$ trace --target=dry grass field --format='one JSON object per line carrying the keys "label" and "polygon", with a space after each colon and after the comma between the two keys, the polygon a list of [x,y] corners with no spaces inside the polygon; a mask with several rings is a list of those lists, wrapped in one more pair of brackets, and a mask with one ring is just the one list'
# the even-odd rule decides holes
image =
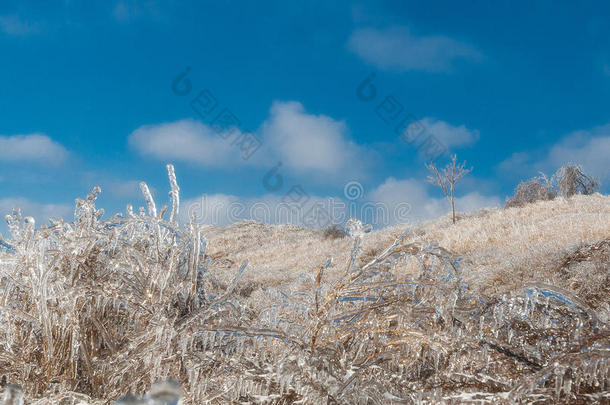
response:
{"label": "dry grass field", "polygon": [[[461,264],[464,278],[472,289],[484,294],[493,295],[517,291],[529,282],[539,281],[564,287],[583,297],[594,307],[609,311],[610,306],[610,197],[599,194],[590,196],[576,195],[569,199],[559,198],[549,201],[541,201],[518,208],[492,209],[460,214],[458,223],[453,226],[449,215],[437,220],[424,223],[412,229],[400,225],[370,232],[363,239],[360,263],[364,264],[392,244],[397,237],[408,230],[405,241],[437,244],[463,259]],[[350,253],[351,242],[349,238],[324,238],[322,231],[287,225],[269,225],[253,222],[241,222],[225,228],[207,227],[203,232],[209,244],[208,253],[220,279],[229,281],[237,264],[249,261],[249,270],[243,276],[244,283],[259,289],[269,286],[290,290],[300,273],[314,273],[326,257],[332,256],[334,261],[327,273],[330,282],[338,279]],[[586,252],[590,246],[591,251],[578,256],[581,251]]]}

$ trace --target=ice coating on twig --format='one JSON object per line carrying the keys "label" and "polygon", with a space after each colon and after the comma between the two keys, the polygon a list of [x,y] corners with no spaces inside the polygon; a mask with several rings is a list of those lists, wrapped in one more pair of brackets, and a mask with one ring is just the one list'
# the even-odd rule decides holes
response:
{"label": "ice coating on twig", "polygon": [[177,218],[179,214],[180,199],[179,196],[179,186],[178,186],[174,170],[174,166],[172,164],[168,164],[167,167],[168,174],[170,186],[171,189],[169,193],[171,198],[171,202],[172,202],[169,221],[174,222]]}
{"label": "ice coating on twig", "polygon": [[157,215],[157,211],[156,206],[154,200],[146,183],[144,182],[140,182],[139,185],[146,202],[148,210],[148,215],[152,217],[156,217]]}

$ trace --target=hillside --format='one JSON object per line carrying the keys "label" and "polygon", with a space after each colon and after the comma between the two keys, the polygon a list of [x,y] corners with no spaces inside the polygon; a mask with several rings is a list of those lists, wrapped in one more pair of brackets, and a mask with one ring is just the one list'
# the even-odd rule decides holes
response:
{"label": "hillside", "polygon": [[[422,224],[412,229],[402,226],[396,226],[370,232],[362,239],[363,256],[358,260],[364,264],[386,249],[401,233],[408,232],[405,242],[435,243],[463,259],[461,263],[465,279],[471,288],[489,295],[499,295],[511,291],[517,291],[527,283],[538,281],[564,287],[584,298],[595,308],[610,311],[610,196],[596,194],[591,196],[578,195],[568,199],[558,198],[551,201],[542,201],[519,208],[493,209],[461,214],[457,223],[453,226],[450,216]],[[238,264],[248,260],[249,267],[242,279],[257,286],[274,286],[288,290],[302,272],[314,273],[327,257],[333,256],[334,262],[326,273],[330,281],[339,278],[350,253],[351,240],[347,237],[338,239],[324,238],[321,231],[301,228],[290,225],[267,225],[254,222],[241,222],[225,228],[207,227],[204,234],[209,244],[208,254],[212,260],[212,266],[218,270],[225,269],[218,277],[226,281],[232,277]]]}
{"label": "hillside", "polygon": [[34,230],[31,220],[16,213],[7,217],[12,236],[0,254],[1,295],[0,368],[1,384],[20,384],[31,404],[105,404],[128,392],[143,394],[159,379],[176,378],[184,390],[184,403],[494,403],[510,401],[597,402],[610,399],[610,197],[597,194],[535,203],[521,208],[497,209],[461,214],[456,225],[447,217],[409,229],[401,226],[367,232],[358,221],[350,221],[346,237],[326,238],[321,230],[243,222],[225,228],[181,226],[175,221],[178,206],[177,185],[170,175],[174,199],[169,213],[157,214],[153,198],[146,193],[149,215],[128,213],[103,220],[95,206],[98,190],[78,202],[74,222],[56,221],[50,226]]}

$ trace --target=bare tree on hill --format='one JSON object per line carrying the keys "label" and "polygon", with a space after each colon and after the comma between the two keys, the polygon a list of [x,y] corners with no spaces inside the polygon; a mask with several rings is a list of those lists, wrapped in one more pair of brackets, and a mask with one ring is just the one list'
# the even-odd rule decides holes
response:
{"label": "bare tree on hill", "polygon": [[468,169],[465,168],[466,163],[465,161],[460,164],[457,164],[457,155],[454,154],[451,158],[451,162],[439,171],[434,163],[426,164],[426,168],[431,171],[433,175],[427,177],[427,182],[439,186],[445,195],[451,206],[453,223],[455,224],[456,220],[455,212],[454,191],[457,181],[472,171],[472,168]]}

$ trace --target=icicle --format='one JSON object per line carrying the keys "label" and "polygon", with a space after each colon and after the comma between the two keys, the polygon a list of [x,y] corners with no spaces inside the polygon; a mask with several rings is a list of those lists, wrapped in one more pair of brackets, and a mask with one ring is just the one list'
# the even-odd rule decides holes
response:
{"label": "icicle", "polygon": [[148,215],[152,217],[156,217],[157,216],[157,212],[156,207],[154,200],[146,183],[145,182],[141,182],[139,183],[141,191],[145,199],[148,209]]}
{"label": "icicle", "polygon": [[567,394],[565,395],[570,395],[571,391],[572,384],[572,380],[569,376],[565,376],[564,378],[563,385],[563,392]]}
{"label": "icicle", "polygon": [[280,394],[283,395],[286,391],[287,381],[288,377],[282,374],[281,376],[280,374]]}
{"label": "icicle", "polygon": [[238,272],[232,283],[230,289],[229,287],[228,293],[232,293],[236,287],[239,281],[248,265],[248,263],[247,261],[243,263]]}
{"label": "icicle", "polygon": [[172,204],[171,208],[169,221],[172,222],[176,221],[177,217],[179,214],[179,207],[180,203],[179,194],[179,186],[178,186],[174,170],[174,166],[172,164],[168,164],[167,167],[168,175],[171,189],[170,193]]}
{"label": "icicle", "polygon": [[164,204],[158,214],[158,218],[162,220],[168,208],[166,204]]}
{"label": "icicle", "polygon": [[563,386],[563,376],[564,370],[557,366],[556,368],[555,366],[555,398],[558,400],[561,394],[561,390]]}

